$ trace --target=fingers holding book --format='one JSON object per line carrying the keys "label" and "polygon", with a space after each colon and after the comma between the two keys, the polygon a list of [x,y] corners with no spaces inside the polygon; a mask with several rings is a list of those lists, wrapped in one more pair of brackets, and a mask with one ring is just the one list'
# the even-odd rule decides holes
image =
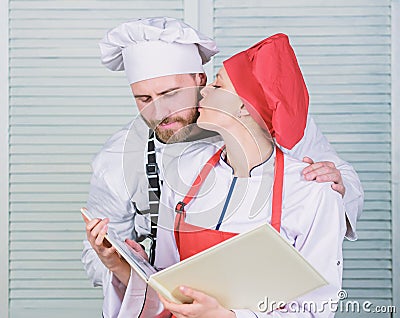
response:
{"label": "fingers holding book", "polygon": [[94,250],[103,264],[118,277],[123,284],[127,285],[129,280],[130,268],[129,264],[123,259],[117,251],[115,247],[110,244],[106,237],[108,229],[109,219],[107,218],[103,219],[95,218],[91,218],[88,211],[82,207],[81,211],[86,225],[86,233],[87,239]]}
{"label": "fingers holding book", "polygon": [[237,316],[233,312],[223,307],[219,303],[215,298],[197,290],[184,286],[180,286],[179,291],[184,295],[193,299],[193,302],[190,304],[177,304],[166,299],[158,293],[160,299],[163,304],[165,309],[169,310],[176,317],[182,318],[191,317],[205,318],[209,317],[232,318]]}
{"label": "fingers holding book", "polygon": [[86,224],[86,228],[87,238],[90,243],[97,253],[101,253],[106,252],[107,249],[111,248],[111,244],[105,239],[107,233],[109,220],[108,217],[102,220],[97,218],[93,219]]}

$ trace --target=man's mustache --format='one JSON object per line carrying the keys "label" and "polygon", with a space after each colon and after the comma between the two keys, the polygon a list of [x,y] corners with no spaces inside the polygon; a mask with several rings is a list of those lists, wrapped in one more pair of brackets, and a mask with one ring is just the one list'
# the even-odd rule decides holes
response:
{"label": "man's mustache", "polygon": [[156,125],[153,126],[157,126],[171,123],[176,122],[185,123],[186,121],[183,117],[177,116],[173,116],[175,117],[167,117],[163,119],[159,120],[155,120],[151,122]]}

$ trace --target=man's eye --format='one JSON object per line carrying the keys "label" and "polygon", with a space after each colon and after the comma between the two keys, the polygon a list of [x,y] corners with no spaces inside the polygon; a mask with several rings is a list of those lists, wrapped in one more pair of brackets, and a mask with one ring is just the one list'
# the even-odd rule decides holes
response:
{"label": "man's eye", "polygon": [[213,88],[218,89],[222,87],[218,85],[212,85]]}
{"label": "man's eye", "polygon": [[138,98],[136,99],[142,103],[149,103],[151,101],[151,97],[141,97],[143,98]]}
{"label": "man's eye", "polygon": [[177,90],[173,90],[173,91],[168,92],[163,95],[164,96],[170,97],[171,96],[175,95],[177,92]]}

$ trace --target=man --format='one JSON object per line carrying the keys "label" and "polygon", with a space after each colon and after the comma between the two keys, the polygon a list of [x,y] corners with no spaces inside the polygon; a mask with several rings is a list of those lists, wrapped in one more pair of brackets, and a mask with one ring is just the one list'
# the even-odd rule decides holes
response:
{"label": "man", "polygon": [[[206,77],[201,67],[217,52],[214,42],[182,22],[171,18],[150,18],[125,23],[110,31],[100,43],[103,64],[112,70],[125,70],[135,99],[144,121],[139,117],[110,139],[93,161],[93,173],[87,206],[92,215],[103,219],[96,219],[87,223],[87,238],[82,258],[86,270],[94,285],[103,287],[105,299],[103,307],[104,317],[116,317],[124,310],[114,304],[122,300],[130,275],[130,266],[119,257],[114,248],[108,246],[103,240],[109,222],[122,238],[134,239],[150,232],[150,217],[139,213],[150,208],[146,168],[150,178],[156,174],[150,169],[158,166],[160,182],[163,180],[163,169],[174,156],[189,145],[194,153],[198,152],[208,143],[220,143],[219,136],[202,136],[204,132],[194,124],[197,118],[197,94],[196,87],[206,85]],[[315,180],[319,182],[333,182],[332,188],[342,194],[346,209],[348,239],[356,239],[355,228],[357,218],[362,211],[363,192],[358,178],[353,168],[339,158],[331,146],[309,117],[303,139],[291,150],[283,149],[286,153],[301,160],[306,156],[305,161],[312,163],[311,158],[316,161],[303,171],[306,180]],[[146,153],[148,126],[155,129],[156,136],[154,152]],[[147,163],[144,158],[154,156],[155,151],[157,166],[153,162]]]}

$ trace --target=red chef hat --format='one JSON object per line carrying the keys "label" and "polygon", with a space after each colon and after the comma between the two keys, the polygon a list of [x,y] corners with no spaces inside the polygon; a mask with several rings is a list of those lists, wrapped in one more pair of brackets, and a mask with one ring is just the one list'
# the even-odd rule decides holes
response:
{"label": "red chef hat", "polygon": [[[291,150],[303,137],[306,124],[309,100],[308,92],[294,52],[289,43],[288,35],[282,34],[277,34],[261,41],[248,49],[237,54],[223,62],[226,70],[237,92],[247,109],[255,120],[262,126],[267,126],[271,134],[281,146]],[[264,121],[260,123],[259,117]]]}

